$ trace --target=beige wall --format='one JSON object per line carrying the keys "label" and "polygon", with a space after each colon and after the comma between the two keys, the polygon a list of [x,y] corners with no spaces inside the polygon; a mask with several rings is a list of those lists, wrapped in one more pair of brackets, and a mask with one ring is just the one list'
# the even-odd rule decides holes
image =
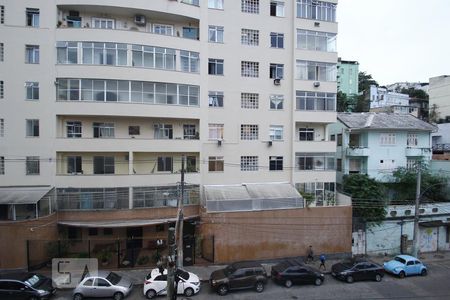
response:
{"label": "beige wall", "polygon": [[441,76],[433,77],[429,79],[429,108],[432,109],[433,105],[437,105],[437,110],[439,113],[439,118],[445,119],[446,117],[450,117],[450,106],[448,105],[450,102],[450,75],[443,75]]}

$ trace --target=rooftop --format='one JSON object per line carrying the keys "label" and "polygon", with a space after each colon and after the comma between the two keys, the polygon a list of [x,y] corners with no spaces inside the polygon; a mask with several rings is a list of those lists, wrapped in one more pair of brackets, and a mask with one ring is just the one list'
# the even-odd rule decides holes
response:
{"label": "rooftop", "polygon": [[422,131],[436,131],[436,127],[413,116],[409,114],[378,113],[369,112],[367,113],[338,113],[338,120],[350,129],[383,129],[410,130],[412,129]]}

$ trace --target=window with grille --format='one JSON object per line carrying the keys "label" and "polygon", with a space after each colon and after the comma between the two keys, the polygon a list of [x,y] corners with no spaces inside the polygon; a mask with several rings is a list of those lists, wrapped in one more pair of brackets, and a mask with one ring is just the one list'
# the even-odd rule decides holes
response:
{"label": "window with grille", "polygon": [[258,109],[259,107],[259,94],[255,93],[241,93],[241,108],[252,109]]}
{"label": "window with grille", "polygon": [[5,158],[2,156],[0,156],[0,175],[4,175],[5,173]]}
{"label": "window with grille", "polygon": [[284,17],[284,2],[278,1],[271,1],[270,4],[270,15],[273,16]]}
{"label": "window with grille", "polygon": [[26,136],[29,137],[39,137],[39,120],[37,119],[27,119],[26,122]]}
{"label": "window with grille", "polygon": [[208,124],[208,138],[211,140],[223,140],[224,130],[224,124],[215,124],[212,123]]}
{"label": "window with grille", "polygon": [[4,43],[0,43],[0,62],[3,62],[4,60]]}
{"label": "window with grille", "polygon": [[314,128],[299,128],[299,141],[314,141]]}
{"label": "window with grille", "polygon": [[40,60],[40,53],[39,46],[37,45],[26,45],[25,50],[25,63],[30,64],[38,64]]}
{"label": "window with grille", "polygon": [[26,159],[26,175],[39,175],[40,173],[40,160],[39,156],[27,156]]}
{"label": "window with grille", "polygon": [[241,29],[241,44],[243,45],[247,45],[258,46],[259,44],[259,30],[245,29]]}
{"label": "window with grille", "polygon": [[4,137],[4,119],[2,119],[4,118],[0,119],[0,137]]}
{"label": "window with grille", "polygon": [[283,169],[283,157],[281,156],[270,156],[269,159],[269,170],[272,171],[282,171]]}
{"label": "window with grille", "polygon": [[160,172],[172,172],[173,170],[173,158],[171,157],[158,157],[157,164],[157,171]]}
{"label": "window with grille", "polygon": [[67,121],[66,124],[66,133],[68,138],[81,138],[82,136],[82,123],[79,121]]}
{"label": "window with grille", "polygon": [[413,170],[415,169],[418,162],[418,160],[416,159],[407,159],[406,168],[409,170]]}
{"label": "window with grille", "polygon": [[94,169],[94,174],[114,174],[115,172],[115,160],[114,156],[95,156],[93,157]]}
{"label": "window with grille", "polygon": [[259,14],[259,0],[241,0],[241,11],[247,13]]}
{"label": "window with grille", "polygon": [[413,147],[418,146],[418,139],[417,134],[413,133],[408,133],[407,138],[407,146],[409,147]]}
{"label": "window with grille", "polygon": [[241,64],[241,76],[244,77],[259,77],[259,64],[258,62],[242,61]]}
{"label": "window with grille", "polygon": [[279,125],[270,125],[269,132],[269,139],[272,141],[277,141],[283,140],[283,126]]}
{"label": "window with grille", "polygon": [[258,138],[258,125],[250,124],[242,124],[241,127],[241,140],[257,140]]}
{"label": "window with grille", "polygon": [[114,123],[102,123],[94,122],[93,125],[93,137],[96,138],[113,138],[115,135],[115,127]]}
{"label": "window with grille", "polygon": [[29,100],[39,100],[39,83],[37,82],[27,82],[25,83],[26,91],[26,99]]}
{"label": "window with grille", "polygon": [[0,6],[0,24],[4,24],[5,16],[5,8],[2,4],[2,6]]}
{"label": "window with grille", "polygon": [[199,139],[198,134],[196,129],[196,125],[192,124],[184,124],[183,127],[183,139]]}
{"label": "window with grille", "polygon": [[241,161],[240,163],[241,171],[258,171],[258,156],[241,156]]}
{"label": "window with grille", "polygon": [[223,92],[213,91],[209,91],[208,95],[208,99],[209,107],[223,107],[223,102],[224,96]]}
{"label": "window with grille", "polygon": [[283,110],[284,102],[284,96],[282,95],[270,95],[270,109],[275,110]]}
{"label": "window with grille", "polygon": [[4,81],[0,81],[0,99],[3,99],[4,97]]}
{"label": "window with grille", "polygon": [[224,27],[222,26],[215,26],[211,25],[209,26],[208,37],[208,41],[210,42],[219,43],[223,43],[224,41]]}
{"label": "window with grille", "polygon": [[223,75],[224,73],[224,60],[222,59],[211,59],[211,57],[208,61],[208,74],[213,75]]}
{"label": "window with grille", "polygon": [[271,47],[274,48],[284,48],[284,34],[282,33],[271,32],[270,35]]}
{"label": "window with grille", "polygon": [[134,125],[130,125],[132,126],[128,126],[128,134],[132,136],[136,135],[140,135],[140,126]]}
{"label": "window with grille", "polygon": [[282,64],[270,64],[270,72],[269,77],[272,79],[283,79],[284,71],[284,65]]}
{"label": "window with grille", "polygon": [[210,156],[208,159],[208,171],[211,172],[223,172],[224,170],[224,157],[222,156]]}
{"label": "window with grille", "polygon": [[395,145],[396,143],[396,137],[395,133],[380,133],[380,139],[379,137],[380,143],[380,145]]}
{"label": "window with grille", "polygon": [[33,8],[26,8],[26,25],[32,27],[39,27],[40,15],[40,13],[39,9]]}

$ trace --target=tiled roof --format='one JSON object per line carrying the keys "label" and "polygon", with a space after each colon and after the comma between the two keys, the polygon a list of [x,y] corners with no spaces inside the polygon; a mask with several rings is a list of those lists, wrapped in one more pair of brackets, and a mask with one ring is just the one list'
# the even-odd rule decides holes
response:
{"label": "tiled roof", "polygon": [[388,129],[407,130],[436,131],[436,127],[413,116],[409,114],[376,113],[369,112],[367,113],[338,113],[337,117],[339,121],[349,128],[356,129]]}

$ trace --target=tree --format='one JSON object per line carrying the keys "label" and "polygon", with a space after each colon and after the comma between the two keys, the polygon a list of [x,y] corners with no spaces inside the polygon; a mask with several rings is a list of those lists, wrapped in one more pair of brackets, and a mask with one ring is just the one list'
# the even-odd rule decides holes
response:
{"label": "tree", "polygon": [[378,224],[385,219],[386,213],[386,202],[384,199],[384,192],[383,185],[378,182],[374,179],[365,174],[351,174],[344,176],[343,187],[345,193],[351,194],[352,198],[353,216],[359,218],[365,222],[371,222]]}
{"label": "tree", "polygon": [[338,91],[337,96],[337,112],[347,112],[348,110],[348,102],[347,95],[344,93],[340,91]]}
{"label": "tree", "polygon": [[362,95],[357,96],[356,103],[354,111],[357,112],[369,112],[370,108],[370,101],[364,94]]}
{"label": "tree", "polygon": [[433,123],[438,123],[440,120],[440,113],[436,104],[433,104],[430,109],[429,114],[429,121]]}
{"label": "tree", "polygon": [[429,99],[429,95],[424,91],[419,89],[412,88],[406,89],[407,88],[402,88],[400,92],[400,93],[404,94],[408,94],[411,98],[425,99],[427,100]]}
{"label": "tree", "polygon": [[378,87],[379,85],[376,80],[374,80],[370,74],[366,74],[366,72],[359,72],[358,75],[358,86],[359,92],[366,92],[370,90],[370,86],[372,85],[376,85]]}

